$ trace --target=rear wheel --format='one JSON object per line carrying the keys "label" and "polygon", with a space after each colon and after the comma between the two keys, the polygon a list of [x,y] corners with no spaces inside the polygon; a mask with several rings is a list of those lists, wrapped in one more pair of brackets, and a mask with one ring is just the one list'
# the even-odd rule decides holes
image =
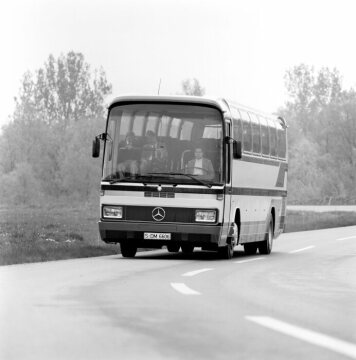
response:
{"label": "rear wheel", "polygon": [[181,247],[177,244],[170,244],[166,246],[168,247],[167,248],[168,252],[174,253],[179,252],[180,248]]}
{"label": "rear wheel", "polygon": [[182,252],[186,254],[190,254],[193,253],[194,249],[194,246],[189,244],[182,244],[181,246]]}
{"label": "rear wheel", "polygon": [[270,218],[268,230],[267,237],[264,241],[260,242],[258,246],[259,252],[261,254],[270,254],[272,250],[273,242],[273,222]]}
{"label": "rear wheel", "polygon": [[120,245],[121,253],[123,257],[127,257],[131,258],[135,257],[137,250],[137,246],[136,246],[132,244],[125,243],[121,243]]}
{"label": "rear wheel", "polygon": [[257,250],[258,244],[253,242],[254,243],[245,243],[244,246],[244,251],[246,255],[252,255],[256,254]]}

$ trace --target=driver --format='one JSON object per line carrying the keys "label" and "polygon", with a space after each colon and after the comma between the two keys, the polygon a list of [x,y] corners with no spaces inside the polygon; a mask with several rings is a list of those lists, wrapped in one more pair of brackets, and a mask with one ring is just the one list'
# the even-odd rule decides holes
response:
{"label": "driver", "polygon": [[204,153],[202,148],[200,147],[196,147],[194,153],[194,159],[190,160],[187,164],[185,168],[185,173],[187,174],[196,175],[200,177],[198,178],[209,180],[213,179],[215,175],[214,169],[211,161],[208,159],[204,157]]}

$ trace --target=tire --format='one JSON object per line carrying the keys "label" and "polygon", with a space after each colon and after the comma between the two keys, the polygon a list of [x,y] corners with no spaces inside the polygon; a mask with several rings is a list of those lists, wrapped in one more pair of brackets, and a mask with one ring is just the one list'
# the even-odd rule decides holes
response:
{"label": "tire", "polygon": [[137,246],[131,244],[125,243],[121,243],[120,246],[122,256],[125,257],[131,258],[135,257],[137,250]]}
{"label": "tire", "polygon": [[234,244],[232,241],[231,244],[228,244],[224,246],[219,248],[218,251],[219,256],[223,259],[228,259],[226,260],[233,258],[234,254]]}
{"label": "tire", "polygon": [[259,253],[261,254],[265,254],[267,255],[271,253],[273,244],[273,223],[272,219],[270,219],[268,228],[267,237],[266,239],[258,244]]}
{"label": "tire", "polygon": [[194,246],[189,244],[184,244],[182,245],[181,246],[182,252],[185,254],[189,254],[193,253],[194,249]]}
{"label": "tire", "polygon": [[180,248],[181,247],[177,244],[171,244],[167,245],[167,248],[168,252],[173,253],[175,253],[179,252]]}
{"label": "tire", "polygon": [[244,244],[244,251],[246,255],[252,255],[256,254],[258,246],[258,244],[254,242],[250,243],[248,243]]}

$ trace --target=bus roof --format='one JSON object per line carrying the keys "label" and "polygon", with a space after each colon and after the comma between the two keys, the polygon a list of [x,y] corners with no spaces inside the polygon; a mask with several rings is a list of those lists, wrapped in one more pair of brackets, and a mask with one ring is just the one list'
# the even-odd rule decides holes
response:
{"label": "bus roof", "polygon": [[227,112],[231,106],[248,111],[253,113],[280,121],[282,126],[286,126],[285,120],[283,118],[261,111],[255,109],[223,98],[217,98],[202,96],[173,95],[132,95],[128,94],[117,97],[110,103],[109,108],[119,103],[126,102],[168,102],[187,103],[208,105],[213,106],[219,108],[223,112]]}

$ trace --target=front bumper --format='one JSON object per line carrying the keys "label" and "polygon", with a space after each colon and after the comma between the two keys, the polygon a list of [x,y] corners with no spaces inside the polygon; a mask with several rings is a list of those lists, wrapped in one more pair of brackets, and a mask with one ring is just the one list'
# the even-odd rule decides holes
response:
{"label": "front bumper", "polygon": [[[176,243],[176,244],[189,243],[197,247],[204,246],[213,247],[218,245],[222,230],[221,224],[212,225],[200,224],[151,223],[145,222],[106,221],[99,221],[99,231],[102,240],[107,243],[119,243],[129,241],[134,243],[139,247],[160,247],[167,244]],[[171,240],[144,240],[144,232],[171,233]]]}

